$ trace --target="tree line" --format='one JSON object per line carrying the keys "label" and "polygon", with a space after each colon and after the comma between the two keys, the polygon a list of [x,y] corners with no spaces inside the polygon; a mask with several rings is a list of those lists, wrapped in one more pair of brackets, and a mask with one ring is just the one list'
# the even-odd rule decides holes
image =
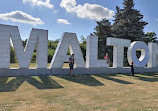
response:
{"label": "tree line", "polygon": [[[59,41],[59,39],[55,40],[54,41],[52,40],[48,40],[48,63],[50,63],[52,59],[54,54]],[[84,59],[86,59],[86,40],[84,36],[82,36],[81,39],[80,44],[81,50],[83,54]],[[14,46],[10,46],[10,62],[13,63],[17,63],[18,61],[16,57],[16,53],[13,47]],[[36,63],[36,48],[33,53],[32,60],[31,58],[31,63]],[[28,40],[27,39],[23,41],[23,47],[25,47]],[[69,49],[67,54],[69,55],[70,53]]]}
{"label": "tree line", "polygon": [[[105,53],[108,53],[111,61],[113,60],[113,47],[109,46],[106,46],[106,40],[108,37],[112,37],[119,38],[128,39],[132,41],[144,41],[145,43],[154,42],[156,41],[157,37],[156,38],[156,34],[154,31],[145,33],[144,31],[144,27],[148,24],[145,20],[144,22],[143,18],[144,16],[138,10],[134,8],[135,5],[133,0],[124,0],[123,2],[123,6],[122,10],[119,6],[116,6],[116,12],[114,16],[113,24],[108,20],[106,18],[100,21],[96,21],[96,27],[94,28],[94,32],[90,34],[98,36],[98,57],[99,59],[103,59],[105,55]],[[59,41],[59,39],[58,39],[54,41],[50,40],[48,42],[48,63],[50,63],[52,58],[54,54]],[[81,39],[80,44],[81,50],[83,54],[84,59],[86,59],[86,40],[84,36],[82,36]],[[17,61],[15,52],[12,46],[11,47],[11,53],[10,51],[11,57],[11,63],[16,63]],[[125,48],[124,55],[124,66],[128,66],[129,65],[127,61],[127,48]],[[36,50],[34,50],[33,56],[31,62],[36,62]],[[23,46],[25,46],[27,41],[26,39],[24,42],[23,40]],[[139,50],[137,53],[138,58],[139,58],[140,54]]]}

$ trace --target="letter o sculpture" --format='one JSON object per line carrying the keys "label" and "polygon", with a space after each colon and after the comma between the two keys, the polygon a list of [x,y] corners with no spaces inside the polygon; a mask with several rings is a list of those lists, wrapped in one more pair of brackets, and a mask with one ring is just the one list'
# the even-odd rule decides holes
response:
{"label": "letter o sculpture", "polygon": [[[148,62],[149,58],[149,51],[148,47],[146,43],[139,41],[135,41],[137,42],[132,42],[129,48],[128,49],[127,56],[129,64],[132,64],[130,63],[134,62],[134,65],[138,67],[145,67]],[[137,58],[136,53],[137,50],[141,50],[141,55],[139,59]]]}

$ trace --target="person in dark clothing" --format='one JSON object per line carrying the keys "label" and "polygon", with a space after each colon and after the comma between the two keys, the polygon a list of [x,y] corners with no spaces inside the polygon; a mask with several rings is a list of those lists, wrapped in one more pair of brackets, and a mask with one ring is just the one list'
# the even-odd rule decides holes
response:
{"label": "person in dark clothing", "polygon": [[134,76],[134,63],[132,62],[130,66],[131,67],[130,71],[131,69],[131,75]]}
{"label": "person in dark clothing", "polygon": [[73,74],[72,73],[74,66],[74,55],[73,53],[69,59],[69,69],[70,67],[69,75],[73,75],[71,76],[75,75]]}

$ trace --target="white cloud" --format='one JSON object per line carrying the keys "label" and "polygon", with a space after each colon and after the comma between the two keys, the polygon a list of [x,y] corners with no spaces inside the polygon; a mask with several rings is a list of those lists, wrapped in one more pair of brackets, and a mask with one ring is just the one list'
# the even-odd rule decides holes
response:
{"label": "white cloud", "polygon": [[105,18],[109,19],[113,18],[114,14],[115,14],[114,11],[100,5],[94,4],[85,3],[84,5],[77,5],[77,2],[74,0],[62,0],[62,3],[61,1],[60,6],[66,10],[67,12],[76,14],[79,18],[87,18],[95,20],[100,20]]}
{"label": "white cloud", "polygon": [[23,3],[27,3],[27,2],[31,4],[29,5],[36,6],[43,6],[49,8],[53,8],[55,6],[51,4],[50,5],[50,0],[43,1],[41,0],[23,0]]}
{"label": "white cloud", "polygon": [[23,23],[35,25],[40,24],[44,24],[44,22],[39,18],[35,18],[30,15],[27,14],[21,11],[11,11],[13,12],[2,14],[0,14],[0,19],[6,20],[10,20],[14,22],[18,22]]}
{"label": "white cloud", "polygon": [[64,19],[59,19],[58,18],[57,23],[62,23],[67,25],[71,24],[71,23]]}

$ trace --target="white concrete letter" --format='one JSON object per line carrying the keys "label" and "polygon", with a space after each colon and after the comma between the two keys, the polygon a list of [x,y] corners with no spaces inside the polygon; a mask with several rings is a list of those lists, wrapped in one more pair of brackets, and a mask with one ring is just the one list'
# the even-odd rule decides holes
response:
{"label": "white concrete letter", "polygon": [[10,66],[10,37],[9,39],[10,34],[7,32],[10,31],[10,28],[7,28],[10,26],[2,25],[0,23],[0,68],[9,68]]}
{"label": "white concrete letter", "polygon": [[[134,62],[134,65],[138,67],[145,67],[148,62],[149,58],[149,50],[147,44],[141,41],[135,41],[134,43],[133,41],[128,49],[128,54],[127,52],[128,60],[129,64],[131,64],[131,62]],[[137,50],[140,50],[141,51],[141,55],[139,59],[137,58],[136,53]]]}
{"label": "white concrete letter", "polygon": [[149,58],[148,65],[146,66],[151,67],[157,67],[158,65],[158,44],[156,43],[151,43],[153,42],[149,43],[148,42],[149,54]]}
{"label": "white concrete letter", "polygon": [[70,49],[70,53],[75,55],[75,59],[74,57],[77,66],[76,67],[84,68],[85,67],[85,63],[83,57],[79,44],[78,39],[77,41],[77,37],[75,33],[70,33],[67,32],[63,33],[62,37],[59,42],[53,57],[52,62],[51,60],[50,68],[62,68],[62,67],[64,63],[64,62],[68,62],[69,61],[69,57],[71,56],[67,55],[68,48]]}
{"label": "white concrete letter", "polygon": [[29,68],[29,64],[30,64],[35,47],[37,46],[37,51],[36,55],[37,61],[37,68],[47,68],[47,58],[48,40],[48,31],[46,30],[36,29],[32,29],[30,37],[24,50],[22,42],[19,32],[19,31],[17,26],[14,26],[0,25],[0,61],[1,63],[0,68],[9,68],[10,60],[10,37],[12,40],[13,44],[16,54],[19,64],[20,68]]}
{"label": "white concrete letter", "polygon": [[98,37],[96,36],[91,35],[87,37],[86,50],[86,66],[87,68],[96,67],[109,67],[109,66],[105,60],[98,60]]}
{"label": "white concrete letter", "polygon": [[118,67],[123,67],[124,52],[124,47],[129,47],[131,42],[130,40],[115,38],[110,38],[112,37],[108,38],[107,39],[107,45],[112,46],[113,46],[113,67],[117,68]]}

